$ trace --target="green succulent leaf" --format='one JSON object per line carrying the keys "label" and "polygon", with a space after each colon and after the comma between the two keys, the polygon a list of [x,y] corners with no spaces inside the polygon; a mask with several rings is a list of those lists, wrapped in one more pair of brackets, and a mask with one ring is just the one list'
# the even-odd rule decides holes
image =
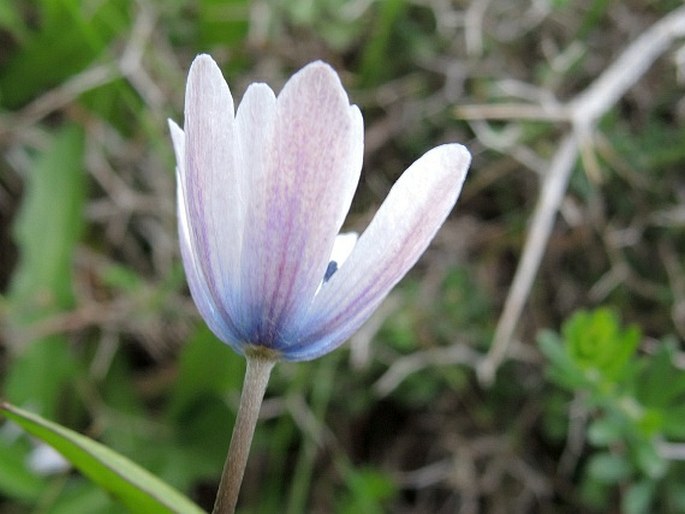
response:
{"label": "green succulent leaf", "polygon": [[562,331],[566,344],[567,352],[576,365],[587,373],[599,375],[604,381],[611,382],[620,381],[629,369],[628,365],[636,350],[640,340],[641,334],[638,328],[633,326],[622,329],[619,317],[614,311],[604,308],[599,308],[592,312],[580,311],[575,314],[564,324]]}

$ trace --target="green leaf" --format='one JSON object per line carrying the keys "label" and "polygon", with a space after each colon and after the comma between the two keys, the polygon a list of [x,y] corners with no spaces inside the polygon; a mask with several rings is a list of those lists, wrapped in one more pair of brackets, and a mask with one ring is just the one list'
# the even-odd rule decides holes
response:
{"label": "green leaf", "polygon": [[591,312],[580,311],[573,315],[564,325],[562,331],[569,355],[579,367],[591,374],[600,373],[605,382],[618,382],[623,378],[629,369],[628,364],[634,355],[642,335],[635,325],[622,330],[619,317],[615,312],[607,308],[600,308]]}
{"label": "green leaf", "polygon": [[170,416],[176,419],[183,417],[186,413],[195,409],[197,404],[205,400],[208,396],[222,398],[229,391],[240,391],[245,367],[245,359],[238,356],[226,345],[219,341],[206,326],[201,326],[184,347],[180,357],[179,366],[179,372],[168,409]]}
{"label": "green leaf", "polygon": [[59,496],[43,512],[47,511],[52,514],[95,513],[102,514],[122,514],[125,508],[118,503],[102,489],[96,487],[91,483],[84,480],[72,480],[65,488],[61,490]]}
{"label": "green leaf", "polygon": [[84,69],[95,61],[117,35],[125,32],[129,15],[124,2],[112,0],[97,2],[85,10],[79,1],[69,0],[58,0],[47,2],[42,2],[38,11],[39,25],[35,31],[28,32],[21,47],[10,56],[0,72],[0,96],[6,108],[15,109],[24,104],[44,90],[56,86]]}
{"label": "green leaf", "polygon": [[4,402],[0,409],[5,416],[19,425],[32,435],[52,446],[86,476],[117,498],[134,513],[185,514],[197,514],[205,512],[186,497],[133,462],[103,445],[73,431]]}
{"label": "green leaf", "polygon": [[378,84],[384,71],[388,70],[388,66],[382,64],[388,62],[392,38],[395,33],[398,21],[407,8],[406,0],[389,0],[378,3],[378,11],[372,34],[369,41],[364,46],[364,51],[361,59],[360,72],[363,84],[368,85]]}
{"label": "green leaf", "polygon": [[537,338],[538,345],[541,351],[550,362],[547,372],[550,379],[560,386],[570,391],[573,391],[584,386],[586,381],[582,371],[576,365],[574,361],[570,358],[563,345],[561,340],[557,334],[553,332],[545,330],[540,332]]}
{"label": "green leaf", "polygon": [[16,444],[12,445],[2,444],[0,447],[0,491],[4,496],[27,501],[34,501],[44,490],[46,486],[45,480],[32,473],[26,466],[26,459],[27,455],[26,448],[20,446]]}
{"label": "green leaf", "polygon": [[202,47],[210,47],[218,44],[230,47],[234,51],[241,46],[240,44],[247,34],[249,29],[250,7],[250,0],[200,0],[198,7],[199,29],[200,43]]}
{"label": "green leaf", "polygon": [[685,405],[681,405],[670,408],[664,412],[665,419],[664,420],[663,431],[665,436],[675,439],[685,439]]}
{"label": "green leaf", "polygon": [[80,236],[83,222],[82,212],[85,200],[86,181],[83,168],[84,139],[82,129],[71,125],[58,132],[49,146],[35,158],[25,186],[25,196],[13,227],[15,239],[19,248],[19,263],[11,280],[6,321],[9,332],[16,339],[14,357],[4,379],[5,393],[13,402],[23,405],[30,403],[44,415],[56,416],[58,399],[63,395],[65,385],[74,381],[75,363],[66,339],[58,335],[34,336],[29,332],[37,322],[69,309],[73,303],[72,278],[72,260],[74,248]]}
{"label": "green leaf", "polygon": [[638,399],[645,405],[656,407],[663,407],[667,405],[671,393],[675,386],[676,394],[682,394],[682,386],[673,383],[674,373],[674,367],[672,363],[672,357],[673,349],[670,344],[661,344],[656,353],[649,358],[643,361],[643,367],[640,371],[639,381],[636,385],[637,395]]}
{"label": "green leaf", "polygon": [[611,417],[603,417],[592,421],[588,428],[587,436],[591,444],[598,447],[602,447],[609,446],[615,442],[620,441],[624,435],[622,430],[624,427],[621,420]]}
{"label": "green leaf", "polygon": [[371,514],[380,514],[386,511],[383,505],[384,500],[391,498],[396,492],[396,487],[391,478],[386,474],[378,470],[370,468],[362,468],[360,469],[348,468],[345,474],[345,481],[349,492],[347,496],[335,510],[340,514],[350,514],[360,512]]}
{"label": "green leaf", "polygon": [[670,486],[668,491],[669,501],[669,512],[685,512],[685,485],[680,482],[674,481]]}
{"label": "green leaf", "polygon": [[27,324],[70,307],[73,302],[72,281],[72,252],[81,232],[83,221],[82,211],[85,199],[86,184],[83,169],[84,140],[82,130],[74,125],[57,132],[51,145],[36,158],[26,185],[26,193],[14,226],[14,236],[19,248],[20,262],[11,284],[9,299],[13,306],[10,312],[16,324]]}
{"label": "green leaf", "polygon": [[[677,346],[675,342],[666,339],[652,356],[642,359],[642,366],[634,386],[637,400],[646,407],[658,424],[645,427],[645,422],[651,420],[645,419],[640,423],[645,434],[654,435],[659,431],[668,438],[680,439],[685,438],[685,406],[683,402],[685,398],[685,372],[677,368],[674,362]],[[646,429],[652,428],[651,433]]]}
{"label": "green leaf", "polygon": [[667,460],[661,456],[653,443],[649,441],[643,441],[635,448],[635,455],[636,461],[641,471],[648,477],[654,479],[662,478],[668,470],[669,465]]}
{"label": "green leaf", "polygon": [[655,484],[651,481],[642,481],[630,485],[622,500],[622,511],[626,514],[644,514],[652,511],[651,508],[652,500],[654,496]]}
{"label": "green leaf", "polygon": [[588,463],[588,474],[594,479],[602,483],[607,483],[612,484],[617,483],[629,477],[632,471],[632,467],[626,458],[622,455],[613,454],[604,452],[605,453],[599,453],[593,456]]}
{"label": "green leaf", "polygon": [[141,289],[144,285],[144,282],[142,278],[137,272],[130,268],[119,264],[112,264],[105,267],[101,278],[106,285],[124,292],[134,293]]}
{"label": "green leaf", "polygon": [[67,339],[60,336],[53,336],[48,338],[32,341],[13,359],[5,378],[3,394],[14,403],[24,406],[30,405],[33,409],[46,416],[55,417],[64,410],[63,401],[71,395],[73,400],[74,386],[80,371],[79,366],[70,350]]}
{"label": "green leaf", "polygon": [[0,28],[9,32],[16,38],[20,40],[24,38],[26,31],[25,25],[19,13],[18,7],[15,2],[8,1],[0,2]]}

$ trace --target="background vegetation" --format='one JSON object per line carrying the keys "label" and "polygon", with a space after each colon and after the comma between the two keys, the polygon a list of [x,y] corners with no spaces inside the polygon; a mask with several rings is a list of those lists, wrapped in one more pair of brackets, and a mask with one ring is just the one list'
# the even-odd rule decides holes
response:
{"label": "background vegetation", "polygon": [[[364,328],[344,348],[310,364],[278,364],[268,391],[241,498],[241,513],[685,512],[685,360],[682,343],[685,332],[685,123],[685,10],[677,0],[281,0],[276,2],[237,0],[1,0],[0,5],[0,396],[99,440],[125,454],[210,509],[233,421],[245,363],[208,332],[189,299],[176,246],[174,162],[165,119],[181,121],[185,74],[195,53],[210,52],[222,67],[237,99],[251,81],[265,81],[278,89],[292,72],[315,58],[331,62],[366,118],[366,155],[362,181],[347,226],[362,230],[398,175],[426,149],[449,140],[467,144],[475,159],[458,207],[420,263]],[[45,450],[8,423],[0,427],[0,513],[124,512],[122,507],[80,475],[45,458]]]}

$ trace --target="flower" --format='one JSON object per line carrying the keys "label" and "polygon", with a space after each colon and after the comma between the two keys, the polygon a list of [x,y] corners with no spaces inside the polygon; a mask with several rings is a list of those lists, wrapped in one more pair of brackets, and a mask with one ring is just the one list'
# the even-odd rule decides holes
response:
{"label": "flower", "polygon": [[456,202],[470,162],[469,152],[460,144],[441,145],[429,151],[403,173],[362,235],[339,234],[360,177],[363,153],[363,119],[357,106],[351,104],[336,72],[324,62],[310,63],[290,78],[277,97],[266,84],[250,84],[235,114],[231,92],[214,60],[202,54],[192,62],[187,82],[184,129],[169,121],[177,162],[177,191],[180,247],[191,295],[212,332],[240,353],[293,361],[314,359],[338,347],[363,324],[395,285],[420,257]]}

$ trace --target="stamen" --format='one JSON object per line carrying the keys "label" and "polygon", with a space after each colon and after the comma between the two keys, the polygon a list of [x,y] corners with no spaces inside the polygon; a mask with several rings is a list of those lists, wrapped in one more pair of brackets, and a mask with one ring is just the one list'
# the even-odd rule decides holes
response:
{"label": "stamen", "polygon": [[326,283],[338,269],[338,266],[336,261],[330,261],[328,265],[323,278],[323,282]]}

